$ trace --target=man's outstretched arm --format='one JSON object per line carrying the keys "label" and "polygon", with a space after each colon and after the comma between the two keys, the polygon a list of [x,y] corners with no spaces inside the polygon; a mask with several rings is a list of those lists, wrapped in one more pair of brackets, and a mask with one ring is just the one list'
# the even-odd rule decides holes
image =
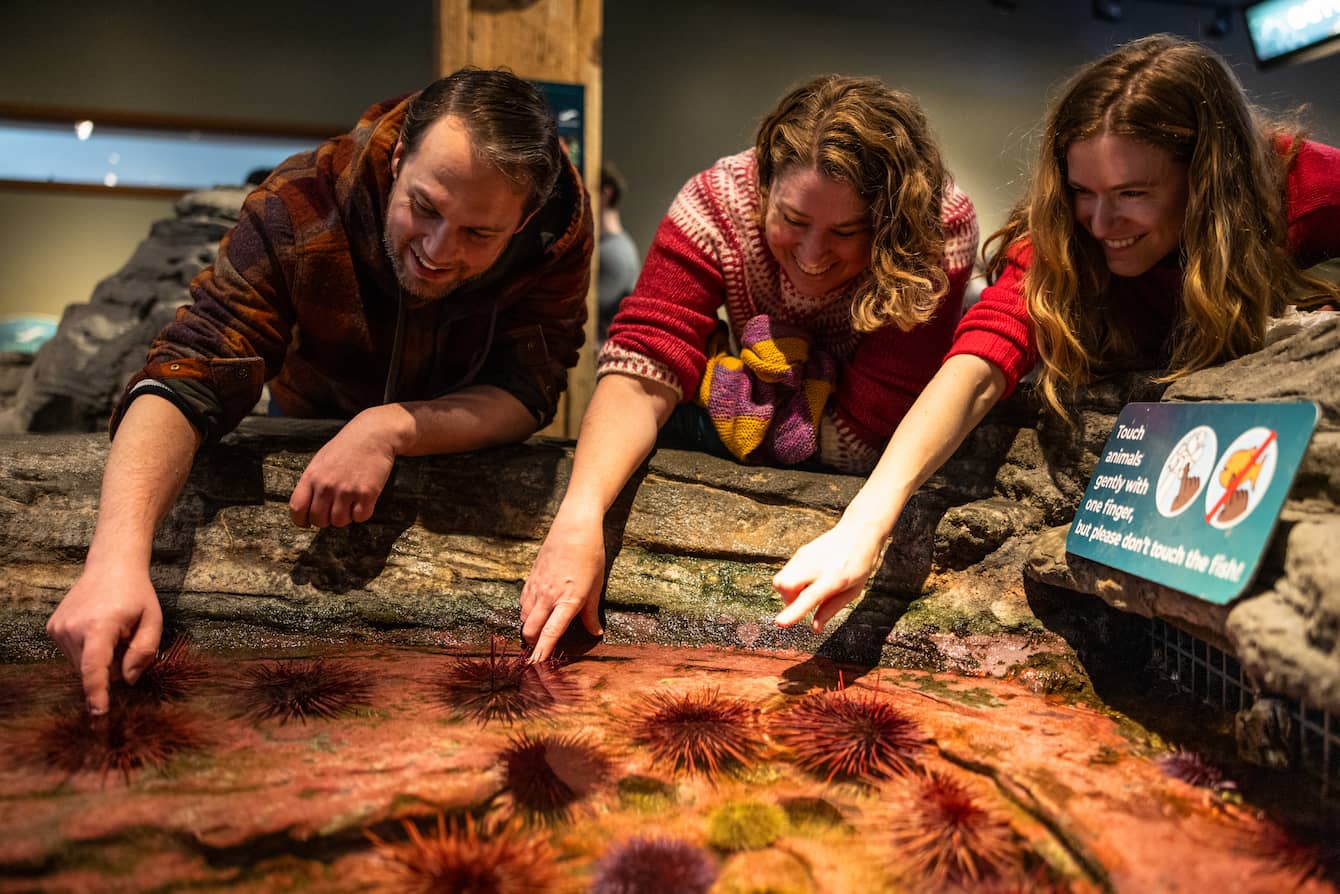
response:
{"label": "man's outstretched arm", "polygon": [[537,429],[537,420],[513,394],[492,385],[476,385],[431,401],[393,403],[370,408],[356,415],[309,463],[290,499],[290,515],[297,526],[344,526],[370,518],[397,457],[457,453],[524,440]]}
{"label": "man's outstretched arm", "polygon": [[104,714],[109,708],[109,689],[116,652],[122,642],[128,642],[120,668],[122,677],[133,684],[154,659],[158,648],[162,625],[161,609],[148,573],[155,529],[172,507],[188,475],[201,436],[173,404],[153,394],[135,400],[127,410],[112,444],[104,473],[97,522],[82,574],[47,622],[47,631],[80,673],[89,710],[94,714]]}

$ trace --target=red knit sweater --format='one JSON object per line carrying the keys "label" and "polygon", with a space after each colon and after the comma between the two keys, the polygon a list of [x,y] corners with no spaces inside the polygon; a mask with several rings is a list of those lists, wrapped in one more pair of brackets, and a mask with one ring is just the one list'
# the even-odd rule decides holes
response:
{"label": "red knit sweater", "polygon": [[[998,366],[1005,373],[1008,394],[1038,360],[1035,337],[1029,319],[1023,291],[1024,279],[1033,256],[1030,248],[1025,244],[1010,247],[1010,259],[997,282],[985,289],[978,303],[969,309],[958,326],[949,355],[968,354],[979,356]],[[1304,141],[1290,169],[1286,187],[1288,247],[1301,268],[1340,256],[1340,150],[1316,142]],[[1112,277],[1110,302],[1140,324],[1134,331],[1144,337],[1139,353],[1146,356],[1161,350],[1181,311],[1182,268],[1175,263],[1158,265],[1139,277]]]}
{"label": "red knit sweater", "polygon": [[827,407],[820,433],[820,459],[851,472],[871,469],[890,434],[939,366],[961,311],[963,295],[977,248],[978,225],[971,201],[952,184],[946,188],[942,213],[946,239],[945,268],[951,283],[933,319],[905,333],[890,325],[865,336],[852,330],[850,309],[857,281],[821,297],[798,292],[768,250],[762,226],[754,153],[750,150],[723,159],[687,182],[659,227],[633,293],[623,300],[598,361],[598,375],[619,371],[666,384],[686,400],[693,399],[705,370],[707,345],[722,306],[735,342],[747,321],[758,314],[769,314],[806,330],[838,362],[837,388]]}

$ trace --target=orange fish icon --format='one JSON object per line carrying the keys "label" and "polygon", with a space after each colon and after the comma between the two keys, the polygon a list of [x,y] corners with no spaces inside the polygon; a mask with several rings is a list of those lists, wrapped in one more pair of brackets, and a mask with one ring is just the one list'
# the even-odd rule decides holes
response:
{"label": "orange fish icon", "polygon": [[1246,448],[1236,451],[1228,457],[1219,476],[1220,484],[1226,488],[1233,486],[1235,481],[1240,484],[1249,480],[1254,488],[1263,465],[1259,457],[1260,448]]}

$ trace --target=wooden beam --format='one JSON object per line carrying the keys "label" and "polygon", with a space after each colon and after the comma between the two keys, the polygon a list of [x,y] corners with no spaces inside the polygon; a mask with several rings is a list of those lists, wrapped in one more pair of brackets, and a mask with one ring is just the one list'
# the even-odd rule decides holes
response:
{"label": "wooden beam", "polygon": [[[585,181],[593,200],[593,213],[599,214],[599,170],[601,162],[601,36],[603,24],[602,0],[437,0],[437,70],[442,76],[469,64],[486,68],[505,67],[526,79],[581,84],[585,89],[585,112],[583,158]],[[588,317],[585,342],[576,368],[570,371],[568,387],[554,422],[541,433],[557,437],[575,437],[583,414],[594,389],[594,345],[596,313],[596,260],[593,256],[590,289],[587,297]]]}

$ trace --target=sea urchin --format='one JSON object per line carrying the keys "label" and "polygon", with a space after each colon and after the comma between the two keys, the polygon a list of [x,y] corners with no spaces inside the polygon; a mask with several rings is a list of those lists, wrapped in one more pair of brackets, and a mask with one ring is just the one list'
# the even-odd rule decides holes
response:
{"label": "sea urchin", "polygon": [[106,774],[118,771],[128,783],[132,771],[147,767],[160,768],[174,755],[202,745],[205,737],[182,709],[135,703],[123,704],[114,703],[106,714],[94,716],[82,711],[55,715],[15,748],[16,755],[22,763],[72,774],[87,771]]}
{"label": "sea urchin", "polygon": [[857,699],[844,689],[807,695],[793,708],[772,723],[772,733],[775,739],[792,750],[799,766],[830,781],[837,777],[856,779],[884,778],[907,773],[911,768],[913,754],[926,742],[926,736],[914,721],[874,694]]}
{"label": "sea urchin", "polygon": [[571,736],[557,737],[522,735],[514,737],[498,757],[504,769],[506,787],[516,805],[530,815],[545,819],[557,819],[565,817],[571,806],[607,780],[610,774],[610,762],[603,754],[583,739]]}
{"label": "sea urchin", "polygon": [[295,719],[305,723],[309,717],[333,718],[351,708],[369,704],[372,684],[348,664],[322,659],[296,659],[263,664],[243,671],[246,684],[242,696],[247,713],[259,719],[278,718],[282,724]]}
{"label": "sea urchin", "polygon": [[487,659],[456,658],[434,683],[439,699],[458,719],[471,718],[486,724],[493,719],[509,724],[520,719],[544,713],[573,696],[573,686],[564,677],[556,660],[531,665],[524,654],[507,656],[494,639]]}
{"label": "sea urchin", "polygon": [[166,650],[161,650],[134,685],[118,685],[115,692],[127,700],[145,701],[157,703],[181,701],[186,698],[192,687],[208,677],[208,673],[197,661],[188,636],[179,634]]}
{"label": "sea urchin", "polygon": [[1166,775],[1180,780],[1192,785],[1220,792],[1236,789],[1236,783],[1227,779],[1219,768],[1211,764],[1198,752],[1183,750],[1177,750],[1156,759],[1156,763]]}
{"label": "sea urchin", "polygon": [[892,799],[886,826],[890,841],[916,875],[922,878],[932,890],[942,890],[951,885],[973,885],[1005,876],[1019,864],[1022,856],[1015,847],[1015,835],[1007,820],[979,802],[966,785],[941,772],[930,771],[910,779]]}
{"label": "sea urchin", "polygon": [[643,708],[631,723],[631,737],[646,746],[655,762],[696,773],[714,775],[725,767],[747,765],[761,753],[762,743],[756,722],[756,708],[741,700],[721,697],[718,690],[704,689],[697,692],[682,694],[659,692],[645,698]]}
{"label": "sea urchin", "polygon": [[636,837],[611,848],[596,866],[591,894],[661,894],[668,891],[677,894],[706,894],[717,877],[718,868],[711,856],[698,847],[686,841],[660,837]]}
{"label": "sea urchin", "polygon": [[559,881],[557,855],[544,838],[526,833],[516,824],[481,828],[469,817],[449,825],[439,813],[435,833],[423,834],[409,819],[403,823],[408,839],[405,843],[391,844],[367,832],[377,852],[390,863],[398,877],[398,889],[413,894],[436,894],[440,892],[477,892],[481,894],[528,894],[553,890]]}

